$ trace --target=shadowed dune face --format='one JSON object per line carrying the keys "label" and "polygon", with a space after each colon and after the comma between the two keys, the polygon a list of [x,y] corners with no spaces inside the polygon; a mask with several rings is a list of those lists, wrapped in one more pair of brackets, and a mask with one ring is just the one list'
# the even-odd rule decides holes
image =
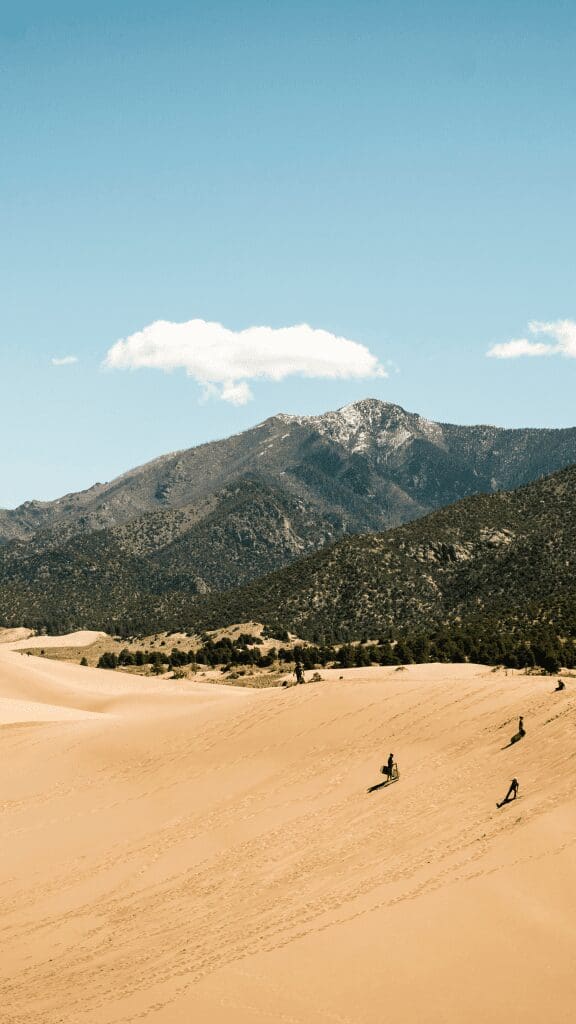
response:
{"label": "shadowed dune face", "polygon": [[[6,724],[0,728],[2,833],[0,1017],[13,1024],[131,1024],[142,1019],[158,1024],[203,1021],[219,1024],[380,1024],[385,1020],[431,1024],[571,1021],[576,995],[572,956],[576,947],[576,829],[574,731],[576,701],[570,689],[555,695],[550,680],[488,671],[475,666],[415,666],[402,673],[381,669],[323,672],[325,682],[286,690],[240,690],[207,684],[156,681],[23,656],[0,646],[0,699]],[[402,773],[398,784],[367,794],[391,750]],[[521,799],[497,811],[512,776],[519,777]],[[528,735],[510,750],[502,750],[523,713]]]}

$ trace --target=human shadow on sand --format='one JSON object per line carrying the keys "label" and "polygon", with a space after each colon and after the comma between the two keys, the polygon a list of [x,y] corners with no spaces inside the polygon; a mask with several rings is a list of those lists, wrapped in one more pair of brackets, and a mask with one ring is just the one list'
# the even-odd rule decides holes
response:
{"label": "human shadow on sand", "polygon": [[398,781],[397,777],[392,779],[388,779],[372,786],[367,789],[367,793],[371,793],[375,791],[379,790],[393,784],[393,783]]}
{"label": "human shadow on sand", "polygon": [[526,735],[525,731],[523,732],[519,732],[514,735],[510,740],[510,742],[500,749],[503,750],[507,749],[521,740]]}
{"label": "human shadow on sand", "polygon": [[512,796],[505,799],[497,803],[496,806],[499,809],[511,803],[515,803],[517,800],[521,799],[520,795],[516,796],[516,797]]}

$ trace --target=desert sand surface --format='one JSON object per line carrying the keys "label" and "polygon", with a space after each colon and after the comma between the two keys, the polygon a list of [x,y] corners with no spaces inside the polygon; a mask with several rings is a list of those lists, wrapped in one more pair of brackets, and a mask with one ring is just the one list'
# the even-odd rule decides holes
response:
{"label": "desert sand surface", "polygon": [[[562,1024],[573,1020],[576,997],[576,700],[571,679],[563,693],[553,693],[554,680],[463,665],[322,671],[323,682],[285,689],[239,689],[207,683],[154,680],[20,654],[31,640],[14,636],[0,646],[2,869],[0,882],[0,1019],[7,1024],[189,1024],[381,1024],[391,1018],[402,1024]],[[391,749],[400,765],[400,781],[368,794]],[[496,810],[514,774],[521,781],[520,800]],[[505,747],[522,713],[528,734],[518,745]]]}
{"label": "desert sand surface", "polygon": [[99,639],[107,636],[104,632],[84,630],[56,637],[48,636],[36,636],[27,630],[0,630],[0,643],[9,643],[11,649],[37,649],[73,646],[81,647],[90,645]]}

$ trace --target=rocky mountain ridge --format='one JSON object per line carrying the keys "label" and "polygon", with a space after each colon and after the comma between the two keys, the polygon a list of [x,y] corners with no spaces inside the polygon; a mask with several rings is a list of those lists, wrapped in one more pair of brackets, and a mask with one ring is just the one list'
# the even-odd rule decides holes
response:
{"label": "rocky mountain ridge", "polygon": [[[368,399],[318,417],[275,416],[243,434],[158,458],[111,481],[49,503],[28,503],[0,517],[0,623],[102,626],[131,626],[177,616],[195,599],[249,585],[253,580],[327,548],[349,535],[379,533],[416,519],[468,496],[516,487],[576,461],[576,430],[505,430],[494,427],[463,427],[432,422],[388,403]],[[461,563],[472,540],[459,537],[423,539],[422,562]],[[487,547],[506,534],[507,526],[485,522]]]}
{"label": "rocky mountain ridge", "polygon": [[[334,641],[403,634],[419,635],[443,626],[488,634],[503,631],[521,639],[541,628],[566,637],[576,637],[576,465],[516,490],[469,497],[422,518],[382,533],[349,536],[330,544],[331,523],[326,523],[326,548],[297,558],[308,510],[302,509],[299,536],[286,528],[286,518],[297,515],[277,493],[264,493],[258,481],[253,495],[235,487],[226,497],[229,520],[201,520],[175,545],[157,549],[153,539],[135,551],[113,530],[95,531],[40,552],[33,544],[7,545],[0,552],[0,621],[7,626],[20,622],[58,632],[91,627],[125,635],[183,628],[198,631],[250,620],[261,621],[277,632],[288,630],[307,639]],[[279,551],[278,532],[284,539],[284,567],[253,579],[254,564],[264,571]],[[246,581],[242,587],[230,586],[236,577]]]}
{"label": "rocky mountain ridge", "polygon": [[468,495],[518,486],[576,461],[576,428],[511,430],[488,426],[464,426],[436,423],[393,404],[369,398],[319,416],[277,415],[240,434],[160,457],[113,480],[50,502],[28,501],[15,510],[0,510],[0,543],[28,539],[45,531],[57,531],[61,537],[125,525],[153,512],[183,510],[198,517],[225,489],[246,478],[258,479],[275,490],[318,509],[319,516],[338,516],[344,533],[386,529]]}

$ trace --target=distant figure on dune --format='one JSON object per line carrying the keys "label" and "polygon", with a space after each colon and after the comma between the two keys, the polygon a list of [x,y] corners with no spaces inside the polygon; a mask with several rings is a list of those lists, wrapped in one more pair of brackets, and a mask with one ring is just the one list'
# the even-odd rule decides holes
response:
{"label": "distant figure on dune", "polygon": [[399,778],[399,774],[398,767],[394,760],[394,754],[390,753],[386,764],[381,767],[381,773],[386,777],[388,781],[393,781]]}
{"label": "distant figure on dune", "polygon": [[383,764],[380,769],[380,773],[385,776],[385,781],[381,782],[369,787],[368,792],[369,793],[382,789],[391,783],[399,780],[399,771],[397,763],[394,760],[394,754],[390,753],[386,764]]}
{"label": "distant figure on dune", "polygon": [[517,779],[513,778],[510,785],[507,793],[504,799],[499,803],[496,804],[497,808],[501,808],[505,804],[512,800],[517,798],[519,787],[519,783]]}
{"label": "distant figure on dune", "polygon": [[510,745],[514,744],[521,740],[526,735],[526,731],[524,727],[523,717],[520,715],[518,723],[518,729],[517,733],[512,736],[510,740]]}
{"label": "distant figure on dune", "polygon": [[565,684],[563,680],[559,679],[557,683],[557,685],[554,692],[565,690]]}
{"label": "distant figure on dune", "polygon": [[302,664],[296,661],[295,670],[296,683],[299,684],[304,682],[304,674]]}

